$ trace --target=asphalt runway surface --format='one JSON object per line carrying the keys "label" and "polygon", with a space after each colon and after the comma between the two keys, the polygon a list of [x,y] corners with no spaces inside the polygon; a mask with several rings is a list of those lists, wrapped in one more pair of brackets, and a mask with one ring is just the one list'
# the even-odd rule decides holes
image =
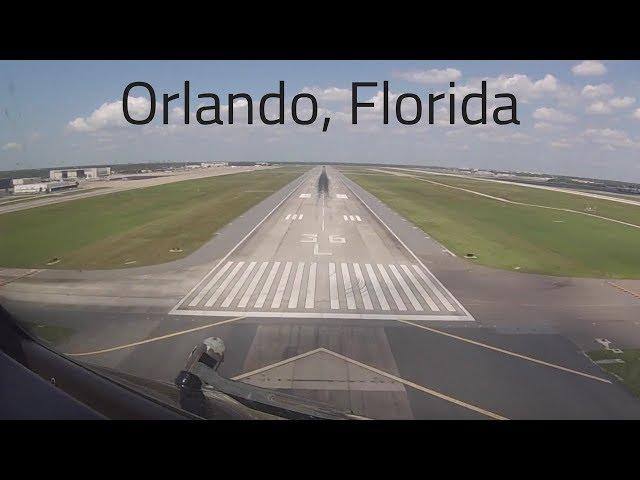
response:
{"label": "asphalt runway surface", "polygon": [[[321,181],[322,169],[318,166],[245,214],[183,263],[111,272],[68,272],[66,290],[89,278],[101,285],[127,281],[112,304],[102,300],[98,292],[89,292],[83,301],[53,301],[64,272],[40,272],[4,286],[4,305],[21,320],[64,326],[78,332],[59,347],[79,360],[115,368],[135,375],[172,381],[194,346],[208,336],[218,336],[226,342],[226,356],[220,372],[229,378],[314,399],[363,416],[384,419],[601,419],[640,418],[640,402],[581,352],[596,334],[612,334],[636,343],[639,331],[636,321],[640,302],[597,280],[582,282],[478,268],[452,256],[440,245],[331,167],[326,169],[327,181]],[[599,324],[603,314],[620,321]],[[136,306],[125,291],[136,291]]]}

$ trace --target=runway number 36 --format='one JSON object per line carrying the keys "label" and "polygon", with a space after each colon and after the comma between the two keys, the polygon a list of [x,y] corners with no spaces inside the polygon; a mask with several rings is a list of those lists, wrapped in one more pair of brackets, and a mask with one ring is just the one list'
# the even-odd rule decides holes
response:
{"label": "runway number 36", "polygon": [[[302,238],[300,241],[303,243],[317,243],[318,239],[318,235],[314,233],[315,234],[302,234]],[[346,243],[346,239],[340,235],[329,235],[329,242],[335,244],[342,244]]]}

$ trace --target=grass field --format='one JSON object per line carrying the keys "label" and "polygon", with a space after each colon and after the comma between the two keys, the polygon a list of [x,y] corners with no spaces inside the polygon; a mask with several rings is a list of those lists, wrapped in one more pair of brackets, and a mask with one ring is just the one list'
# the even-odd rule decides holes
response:
{"label": "grass field", "polygon": [[629,349],[620,354],[613,353],[609,350],[601,350],[590,352],[589,357],[596,362],[604,360],[614,360],[623,361],[620,363],[601,363],[600,367],[616,376],[619,380],[637,396],[640,397],[640,350],[636,349]]}
{"label": "grass field", "polygon": [[569,209],[603,216],[640,225],[640,207],[627,204],[590,197],[547,190],[472,179],[467,179],[442,175],[432,175],[404,171],[398,173],[405,173],[418,176],[429,180],[457,187],[464,188],[518,202]]}
{"label": "grass field", "polygon": [[[345,174],[422,229],[459,256],[473,252],[478,258],[470,261],[497,268],[555,275],[612,278],[640,278],[640,229],[634,228],[585,215],[506,203],[411,178],[374,173],[366,169],[359,170],[349,169]],[[593,213],[640,225],[640,207],[556,192],[487,182],[426,174],[424,178],[516,201],[584,211],[589,207]]]}
{"label": "grass field", "polygon": [[[198,179],[86,198],[0,215],[0,267],[97,269],[147,265],[161,263],[187,256],[212,237],[217,230],[248,209],[302,174],[306,170],[303,166],[272,169]],[[46,265],[52,258],[59,258],[59,262],[51,266]],[[169,251],[176,247],[183,251],[176,254]]]}

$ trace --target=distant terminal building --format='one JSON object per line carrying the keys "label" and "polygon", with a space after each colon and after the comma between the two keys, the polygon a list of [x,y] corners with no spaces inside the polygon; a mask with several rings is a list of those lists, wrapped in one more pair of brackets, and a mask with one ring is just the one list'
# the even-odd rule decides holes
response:
{"label": "distant terminal building", "polygon": [[111,167],[92,167],[90,168],[81,168],[59,169],[51,170],[49,176],[51,180],[81,179],[93,179],[107,177],[111,174]]}
{"label": "distant terminal building", "polygon": [[13,185],[12,190],[14,194],[24,194],[45,193],[49,193],[78,187],[79,183],[76,181],[52,181],[48,182],[21,183]]}

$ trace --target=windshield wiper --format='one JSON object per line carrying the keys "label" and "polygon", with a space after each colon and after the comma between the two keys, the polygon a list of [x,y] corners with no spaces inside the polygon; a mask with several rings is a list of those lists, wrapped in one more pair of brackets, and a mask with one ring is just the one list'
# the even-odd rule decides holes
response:
{"label": "windshield wiper", "polygon": [[217,371],[224,360],[225,346],[221,338],[209,337],[194,348],[189,356],[184,369],[180,371],[175,381],[180,393],[180,405],[183,409],[206,418],[207,396],[220,392],[234,399],[247,407],[284,419],[336,419],[340,420],[355,419],[366,419],[364,417],[340,411],[317,401],[302,398],[272,390],[247,384],[222,377]]}

